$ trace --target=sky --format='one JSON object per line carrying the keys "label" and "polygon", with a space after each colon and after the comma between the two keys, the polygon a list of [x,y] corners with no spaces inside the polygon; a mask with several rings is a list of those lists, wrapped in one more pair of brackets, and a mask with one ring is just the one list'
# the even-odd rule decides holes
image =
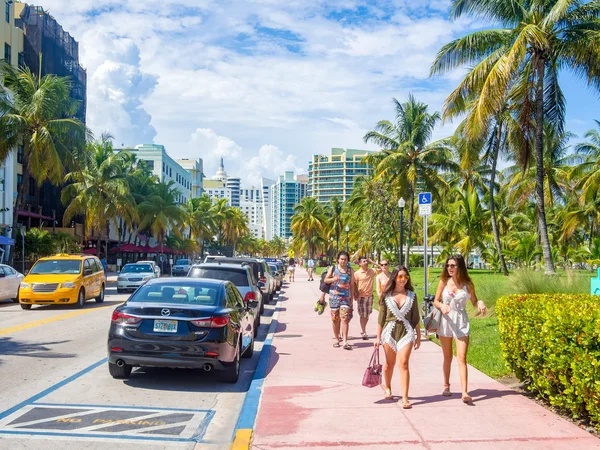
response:
{"label": "sky", "polygon": [[[394,119],[392,97],[404,102],[410,93],[437,112],[460,78],[462,71],[430,79],[429,68],[442,44],[482,27],[481,21],[473,18],[449,19],[450,0],[227,0],[40,0],[36,4],[45,8],[79,43],[80,59],[87,72],[88,88],[87,123],[96,136],[107,130],[115,137],[115,146],[148,143],[162,144],[173,158],[203,159],[206,176],[214,176],[222,156],[229,175],[241,177],[245,186],[259,186],[260,176],[275,178],[287,170],[305,174],[313,154],[326,154],[334,147],[376,150],[362,138],[380,119]],[[560,80],[567,97],[567,128],[581,137],[595,125],[594,119],[600,119],[598,95],[569,73]],[[450,136],[457,123],[443,123],[436,129],[434,139]]]}

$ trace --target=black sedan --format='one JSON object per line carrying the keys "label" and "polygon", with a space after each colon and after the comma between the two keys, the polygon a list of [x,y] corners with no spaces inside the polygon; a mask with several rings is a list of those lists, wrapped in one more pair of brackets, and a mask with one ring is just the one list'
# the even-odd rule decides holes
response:
{"label": "black sedan", "polygon": [[115,378],[129,378],[133,367],[201,368],[208,372],[214,369],[223,372],[224,381],[235,383],[238,379],[240,371],[240,357],[252,357],[254,346],[253,311],[259,305],[254,301],[248,301],[246,305],[235,285],[228,281],[188,278],[178,279],[151,279],[136,291],[127,301],[113,312],[108,338],[109,372]]}

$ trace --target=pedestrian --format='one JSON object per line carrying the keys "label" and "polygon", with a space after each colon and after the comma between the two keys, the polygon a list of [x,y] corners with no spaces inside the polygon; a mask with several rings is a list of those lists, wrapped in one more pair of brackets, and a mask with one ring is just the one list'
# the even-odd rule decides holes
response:
{"label": "pedestrian", "polygon": [[442,395],[451,397],[450,384],[450,372],[453,355],[452,350],[453,338],[456,343],[456,349],[462,392],[461,398],[465,404],[473,401],[468,392],[467,352],[469,343],[470,327],[468,315],[466,309],[466,303],[470,300],[474,307],[477,307],[479,313],[485,316],[486,310],[485,302],[477,299],[473,282],[468,274],[464,258],[460,255],[452,255],[446,261],[436,293],[434,302],[434,306],[442,312],[442,317],[437,332],[443,352],[443,371],[444,387]]}
{"label": "pedestrian", "polygon": [[379,265],[382,271],[377,275],[376,280],[376,291],[379,299],[380,299],[383,291],[389,280],[391,273],[389,270],[389,261],[385,259],[380,261]]}
{"label": "pedestrian", "polygon": [[[358,261],[360,268],[353,274],[355,289],[356,289],[355,296],[357,300],[357,309],[360,321],[361,331],[361,336],[363,340],[368,340],[368,335],[366,329],[370,315],[373,309],[373,290],[375,279],[380,269],[378,265],[368,258],[364,256],[359,256]],[[378,269],[369,268],[369,263],[371,263]]]}
{"label": "pedestrian", "polygon": [[394,268],[379,300],[379,312],[377,337],[374,345],[377,349],[382,343],[385,355],[385,363],[383,369],[383,376],[385,388],[385,399],[393,399],[391,385],[394,367],[397,359],[400,372],[400,376],[402,399],[402,408],[407,409],[413,408],[408,398],[410,380],[409,365],[409,359],[413,348],[418,349],[421,343],[420,324],[420,318],[417,298],[412,285],[408,269],[401,265]]}
{"label": "pedestrian", "polygon": [[295,268],[296,262],[294,258],[290,256],[288,263],[288,282],[296,281],[295,280]]}
{"label": "pedestrian", "polygon": [[311,257],[310,256],[307,262],[307,265],[308,281],[313,281],[313,274],[315,266],[315,262],[313,258]]}
{"label": "pedestrian", "polygon": [[351,267],[349,263],[349,256],[347,252],[342,251],[337,254],[337,264],[330,268],[324,280],[325,283],[331,284],[329,303],[334,337],[336,341],[333,345],[335,348],[340,347],[340,342],[343,342],[343,348],[347,350],[352,350],[352,346],[348,341],[349,324],[353,315],[353,295],[355,290]]}

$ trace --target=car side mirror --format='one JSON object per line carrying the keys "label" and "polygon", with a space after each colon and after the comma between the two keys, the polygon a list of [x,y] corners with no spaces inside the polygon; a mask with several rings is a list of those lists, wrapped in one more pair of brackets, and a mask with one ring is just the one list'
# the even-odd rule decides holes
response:
{"label": "car side mirror", "polygon": [[92,270],[90,269],[85,269],[84,272],[84,276],[88,276],[92,274]]}

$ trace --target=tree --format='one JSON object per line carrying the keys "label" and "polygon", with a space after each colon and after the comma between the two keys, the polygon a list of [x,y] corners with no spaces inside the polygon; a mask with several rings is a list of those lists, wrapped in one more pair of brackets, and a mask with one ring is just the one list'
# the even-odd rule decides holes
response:
{"label": "tree", "polygon": [[330,236],[334,236],[336,244],[336,249],[339,249],[340,236],[345,225],[343,218],[343,204],[337,196],[331,199],[325,206],[325,212],[328,218],[328,225]]}
{"label": "tree", "polygon": [[320,238],[325,241],[324,237],[327,233],[326,227],[327,223],[327,219],[323,211],[322,207],[315,198],[305,197],[294,208],[295,213],[291,220],[291,231],[299,238],[305,241],[307,245],[306,248],[309,258],[313,257],[315,251],[320,241],[316,238]]}
{"label": "tree", "polygon": [[[569,68],[586,79],[588,83],[596,88],[600,87],[600,3],[569,0],[454,0],[452,14],[455,19],[467,14],[471,14],[493,22],[503,24],[504,28],[478,31],[448,43],[440,51],[432,67],[432,73],[448,72],[464,65],[474,65],[468,74],[447,100],[447,107],[462,111],[469,105],[474,133],[478,136],[504,107],[509,96],[521,105],[516,117],[524,131],[523,154],[528,154],[529,142],[534,142],[536,171],[535,193],[538,222],[546,273],[555,273],[547,227],[544,197],[544,123],[546,119],[558,126],[561,132],[564,121],[565,100],[558,82],[560,68]],[[526,165],[529,159],[524,157],[523,161]]]}
{"label": "tree", "polygon": [[[41,78],[33,75],[27,67],[17,69],[2,61],[0,65],[0,160],[4,161],[9,153],[18,147],[23,147],[22,172],[23,180],[19,187],[14,208],[13,224],[17,224],[18,213],[24,206],[25,193],[29,191],[29,182],[30,176],[38,185],[47,180],[55,184],[62,183],[66,168],[77,168],[77,161],[85,161],[85,142],[91,137],[91,132],[74,116],[78,106],[70,98],[70,84],[67,78],[48,75]],[[16,238],[16,225],[13,229],[13,238]]]}

